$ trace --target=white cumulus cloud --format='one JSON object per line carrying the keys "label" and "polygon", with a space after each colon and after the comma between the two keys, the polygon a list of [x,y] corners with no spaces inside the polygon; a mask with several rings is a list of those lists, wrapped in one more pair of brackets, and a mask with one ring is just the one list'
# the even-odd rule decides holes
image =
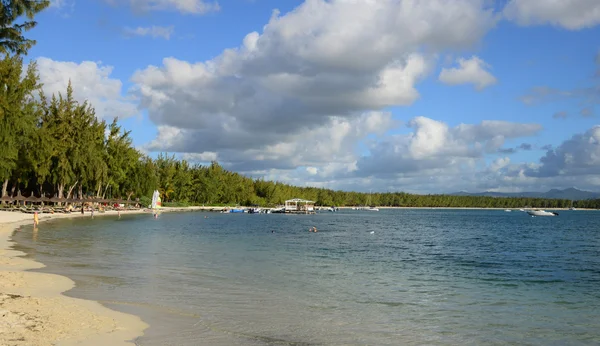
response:
{"label": "white cumulus cloud", "polygon": [[459,171],[465,167],[470,168],[480,163],[486,154],[497,152],[502,146],[506,139],[512,139],[532,136],[536,134],[542,129],[541,125],[533,123],[517,123],[502,121],[483,121],[478,124],[461,124],[453,128],[442,122],[421,116],[413,119],[406,125],[414,130],[411,134],[390,136],[370,146],[370,154],[361,158],[358,162],[358,169],[357,174],[364,176],[404,176],[414,174],[423,174],[428,171],[445,170],[449,172],[453,170]]}
{"label": "white cumulus cloud", "polygon": [[[392,114],[386,111],[389,107],[410,105],[419,98],[419,83],[432,72],[438,56],[474,46],[496,24],[497,16],[487,6],[488,0],[433,0],[429,1],[369,0],[307,0],[288,13],[275,12],[260,32],[251,32],[240,38],[240,44],[207,61],[189,61],[168,57],[156,66],[148,66],[135,72],[131,79],[135,86],[131,90],[158,128],[158,136],[144,147],[147,151],[180,152],[188,159],[200,162],[218,159],[228,169],[251,175],[297,184],[356,190],[368,186],[388,190],[438,191],[442,185],[445,191],[480,188],[498,189],[531,186],[536,178],[529,176],[528,170],[539,169],[543,164],[520,165],[505,157],[486,164],[490,154],[496,156],[507,141],[538,135],[540,124],[493,121],[453,126],[427,117],[415,117],[406,124],[411,133],[405,134]],[[498,82],[487,64],[478,56],[456,60],[457,65],[442,70],[439,80],[449,84],[471,84],[480,90]]]}
{"label": "white cumulus cloud", "polygon": [[128,27],[124,28],[124,34],[128,36],[148,36],[154,38],[161,38],[167,40],[169,40],[174,32],[174,26],[152,26],[148,27],[144,27],[130,28]]}
{"label": "white cumulus cloud", "polygon": [[[263,155],[277,153],[278,162],[272,161],[274,167],[303,165],[292,145],[308,134],[321,133],[331,137],[339,131],[352,133],[354,124],[361,123],[368,112],[380,112],[390,106],[410,105],[420,96],[416,85],[432,71],[437,52],[449,49],[471,47],[494,25],[496,20],[492,11],[487,9],[483,0],[380,1],[362,0],[308,0],[284,15],[276,11],[260,33],[252,32],[242,39],[239,47],[224,50],[219,56],[205,62],[192,62],[166,57],[161,66],[150,66],[135,73],[131,80],[136,84],[132,91],[141,101],[142,106],[156,125],[182,129],[183,135],[170,150],[189,153],[201,151],[218,152],[220,157],[224,151],[239,152],[255,150]],[[149,146],[154,150],[161,150],[159,141]],[[332,150],[327,155],[338,155]],[[346,143],[347,148],[356,143]]]}
{"label": "white cumulus cloud", "polygon": [[527,170],[527,175],[535,177],[574,176],[596,175],[600,174],[600,125],[596,125],[583,133],[577,133],[554,149],[550,149],[540,160],[540,165],[534,169]]}
{"label": "white cumulus cloud", "polygon": [[137,104],[127,99],[122,96],[122,82],[118,79],[110,77],[114,67],[91,61],[84,61],[80,63],[63,61],[57,61],[44,57],[36,59],[40,78],[45,94],[50,95],[61,93],[65,95],[69,80],[73,83],[74,97],[81,102],[88,100],[95,108],[97,117],[110,119],[114,117],[125,118],[138,114]]}
{"label": "white cumulus cloud", "polygon": [[511,0],[506,6],[504,10],[505,17],[516,22],[520,25],[533,25],[550,24],[571,30],[577,30],[598,25],[600,22],[600,1],[594,0]]}
{"label": "white cumulus cloud", "polygon": [[476,56],[474,56],[469,59],[461,58],[457,60],[459,66],[454,68],[443,68],[439,76],[439,80],[444,83],[450,85],[469,84],[473,84],[478,91],[496,83],[497,79],[485,69],[490,67],[483,60]]}

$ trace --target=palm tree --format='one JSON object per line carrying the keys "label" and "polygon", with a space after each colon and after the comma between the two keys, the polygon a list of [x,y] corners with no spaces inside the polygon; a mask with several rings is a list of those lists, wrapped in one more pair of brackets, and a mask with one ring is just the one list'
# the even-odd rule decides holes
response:
{"label": "palm tree", "polygon": [[159,190],[159,194],[161,195],[163,202],[165,202],[170,201],[170,197],[175,191],[173,186],[174,185],[169,182],[167,182],[164,187],[160,187]]}
{"label": "palm tree", "polygon": [[[0,0],[0,53],[7,55],[10,53],[21,55],[26,55],[28,50],[36,43],[35,40],[28,39],[23,36],[24,31],[27,31],[35,27],[38,24],[33,19],[35,15],[50,5],[50,0]],[[19,23],[15,23],[16,20],[24,14],[28,20]]]}

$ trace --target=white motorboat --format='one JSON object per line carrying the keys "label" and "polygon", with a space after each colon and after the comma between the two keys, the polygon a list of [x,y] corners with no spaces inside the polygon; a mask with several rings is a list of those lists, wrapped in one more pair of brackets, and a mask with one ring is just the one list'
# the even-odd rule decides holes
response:
{"label": "white motorboat", "polygon": [[510,212],[513,210],[507,209],[506,208],[505,212]]}
{"label": "white motorboat", "polygon": [[271,209],[271,213],[285,213],[285,207],[279,207]]}
{"label": "white motorboat", "polygon": [[528,210],[527,213],[532,216],[558,216],[559,214],[555,212],[549,212],[544,210],[536,209],[534,210]]}
{"label": "white motorboat", "polygon": [[379,208],[373,207],[369,208],[365,209],[365,210],[372,211],[379,211]]}

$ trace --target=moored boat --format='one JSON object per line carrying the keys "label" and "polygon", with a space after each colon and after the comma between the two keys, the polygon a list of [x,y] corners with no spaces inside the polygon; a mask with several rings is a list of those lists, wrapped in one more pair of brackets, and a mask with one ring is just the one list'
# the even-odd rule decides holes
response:
{"label": "moored boat", "polygon": [[364,210],[373,211],[379,211],[379,207],[378,209],[375,205],[371,204],[371,196],[372,192],[370,190],[367,203],[367,205],[371,206],[369,208],[365,208]]}
{"label": "moored boat", "polygon": [[536,209],[534,210],[528,210],[527,213],[532,216],[558,216],[558,213],[554,212],[549,212],[544,210]]}

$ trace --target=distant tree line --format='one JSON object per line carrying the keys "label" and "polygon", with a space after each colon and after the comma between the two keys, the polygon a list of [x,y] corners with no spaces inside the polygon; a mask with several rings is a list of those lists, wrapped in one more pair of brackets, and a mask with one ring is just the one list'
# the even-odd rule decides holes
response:
{"label": "distant tree line", "polygon": [[[519,208],[526,207],[563,208],[572,206],[570,200],[528,198],[501,198],[474,196],[420,195],[402,193],[365,193],[338,191],[313,187],[298,187],[278,182],[254,179],[223,169],[216,161],[206,166],[194,164],[163,154],[153,159],[134,148],[129,133],[119,126],[116,118],[109,123],[96,117],[92,105],[75,101],[71,83],[63,93],[46,96],[42,91],[35,63],[31,62],[25,70],[22,56],[35,42],[24,37],[22,33],[36,26],[32,16],[50,5],[48,1],[0,0],[0,118],[0,179],[2,197],[16,194],[67,198],[92,196],[102,198],[139,199],[145,205],[156,188],[166,203],[185,205],[252,205],[271,206],[283,204],[286,199],[301,198],[315,201],[319,205],[349,206],[368,205],[416,207],[462,207]],[[573,206],[580,208],[600,208],[600,200],[575,201]],[[20,24],[15,24],[16,19],[24,15],[29,19]]]}

